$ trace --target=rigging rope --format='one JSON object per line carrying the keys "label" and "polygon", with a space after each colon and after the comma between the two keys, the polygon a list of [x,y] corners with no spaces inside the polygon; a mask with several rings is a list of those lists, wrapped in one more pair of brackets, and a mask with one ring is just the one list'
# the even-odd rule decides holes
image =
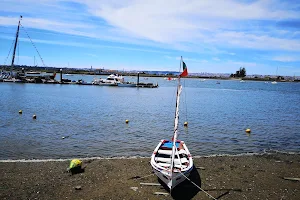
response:
{"label": "rigging rope", "polygon": [[[187,107],[186,94],[186,90],[184,90],[184,99],[185,109],[186,121],[188,121],[187,118]],[[184,88],[186,88],[185,85],[185,79],[184,82]]]}
{"label": "rigging rope", "polygon": [[17,42],[18,51],[17,54],[17,64],[19,64],[19,44],[18,46],[19,42],[19,39]]}
{"label": "rigging rope", "polygon": [[42,62],[44,67],[46,67],[42,58],[34,43],[33,42],[30,37],[26,30],[20,22],[21,27],[24,29],[24,30],[31,42],[38,54]]}
{"label": "rigging rope", "polygon": [[7,56],[5,60],[4,65],[6,65],[6,62],[10,54],[12,48],[15,41],[14,39],[11,46],[11,47]]}
{"label": "rigging rope", "polygon": [[215,200],[217,200],[217,199],[213,197],[213,196],[208,193],[203,189],[200,187],[186,176],[182,173],[180,172],[178,173],[180,173],[188,180],[199,189],[203,192],[209,197]]}

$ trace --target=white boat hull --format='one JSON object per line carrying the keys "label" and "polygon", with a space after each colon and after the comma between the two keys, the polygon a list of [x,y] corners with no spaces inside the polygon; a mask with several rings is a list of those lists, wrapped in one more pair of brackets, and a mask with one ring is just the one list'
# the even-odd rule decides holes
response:
{"label": "white boat hull", "polygon": [[118,83],[118,87],[137,87],[137,84],[133,83]]}
{"label": "white boat hull", "polygon": [[100,83],[97,85],[102,86],[118,86],[118,84],[116,83]]}
{"label": "white boat hull", "polygon": [[170,141],[162,140],[158,145],[154,151],[151,157],[151,163],[153,171],[161,181],[163,181],[168,187],[171,190],[176,186],[185,180],[190,174],[193,168],[193,161],[188,149],[183,141],[176,141],[180,144],[182,144],[182,149],[177,151],[180,158],[179,160],[178,157],[174,159],[174,163],[173,168],[171,174],[171,160],[169,151],[172,151],[169,149],[165,150],[162,146],[164,142],[168,142]]}
{"label": "white boat hull", "polygon": [[161,180],[167,185],[170,190],[174,189],[174,188],[186,179],[187,176],[188,178],[192,170],[189,171],[181,174],[182,173],[176,173],[174,176],[174,173],[172,178],[171,179],[170,175],[167,175],[162,172],[157,170],[158,169],[153,168],[153,170],[157,177]]}

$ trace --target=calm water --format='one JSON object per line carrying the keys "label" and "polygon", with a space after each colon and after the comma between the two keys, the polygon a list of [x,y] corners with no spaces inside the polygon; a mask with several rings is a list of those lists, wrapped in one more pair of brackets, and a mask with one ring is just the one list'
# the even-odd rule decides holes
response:
{"label": "calm water", "polygon": [[[160,88],[125,88],[96,86],[0,83],[0,159],[64,158],[81,157],[150,156],[153,150],[161,139],[171,139],[173,131],[175,104],[176,81],[167,81],[162,78],[150,78],[146,80],[139,78],[143,82],[158,82]],[[216,84],[216,80],[208,80],[201,82],[197,79],[188,79],[183,81],[183,91],[181,96],[180,119],[180,139],[184,140],[193,155],[234,154],[253,152],[262,152],[269,149],[292,152],[300,152],[300,83],[279,83],[273,86],[271,83],[259,82],[220,81],[221,84]],[[81,78],[90,82],[95,76],[68,76],[69,79],[77,80]],[[252,132],[249,136],[245,132],[245,128],[251,128]],[[183,127],[184,120],[189,122],[188,128]],[[127,81],[136,81],[136,79],[127,77]],[[19,109],[23,109],[23,115],[18,114]],[[37,120],[32,119],[33,114],[37,114]],[[129,124],[124,123],[126,119],[130,120]]]}

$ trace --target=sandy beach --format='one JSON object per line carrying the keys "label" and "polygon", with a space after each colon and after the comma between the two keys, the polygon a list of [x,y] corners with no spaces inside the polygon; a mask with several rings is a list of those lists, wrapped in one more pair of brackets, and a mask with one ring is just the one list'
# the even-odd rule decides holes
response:
{"label": "sandy beach", "polygon": [[[167,196],[154,194],[156,192],[169,193],[163,186],[151,186],[141,185],[141,183],[159,183],[157,178],[152,172],[150,164],[150,158],[132,158],[128,159],[103,159],[83,160],[84,172],[72,175],[66,171],[70,161],[30,162],[0,162],[0,199],[212,199],[187,180],[173,190],[172,194],[168,194]],[[283,154],[275,153],[273,154],[238,156],[227,156],[205,157],[194,158],[195,168],[190,177],[192,181],[215,198],[220,199],[281,199],[298,200],[300,197],[300,181],[287,180],[283,178],[300,178],[300,155]]]}

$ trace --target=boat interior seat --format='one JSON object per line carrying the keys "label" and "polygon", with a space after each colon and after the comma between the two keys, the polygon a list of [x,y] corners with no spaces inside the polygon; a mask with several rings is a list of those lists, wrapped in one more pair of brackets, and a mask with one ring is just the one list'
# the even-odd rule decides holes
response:
{"label": "boat interior seat", "polygon": [[[159,166],[164,167],[169,167],[172,165],[169,163],[157,163]],[[187,167],[187,165],[174,165],[175,168],[180,168],[178,169],[182,168],[183,169]]]}
{"label": "boat interior seat", "polygon": [[[171,149],[167,150],[161,149],[157,151],[159,152],[157,153],[167,155],[172,155],[172,150]],[[180,154],[184,154],[187,155],[187,153],[184,149],[180,149],[178,152],[179,156]]]}
{"label": "boat interior seat", "polygon": [[[173,142],[171,141],[167,141],[165,142],[161,145],[160,149],[168,150],[172,149],[173,145]],[[176,144],[177,151],[178,150],[184,149],[182,144],[179,142],[174,143]]]}
{"label": "boat interior seat", "polygon": [[[182,164],[189,163],[188,159],[186,158],[179,158],[181,159],[176,158],[175,160],[174,158],[174,162],[175,166],[176,164],[180,165],[180,163]],[[156,157],[155,160],[157,162],[167,163],[171,163],[171,158]]]}

